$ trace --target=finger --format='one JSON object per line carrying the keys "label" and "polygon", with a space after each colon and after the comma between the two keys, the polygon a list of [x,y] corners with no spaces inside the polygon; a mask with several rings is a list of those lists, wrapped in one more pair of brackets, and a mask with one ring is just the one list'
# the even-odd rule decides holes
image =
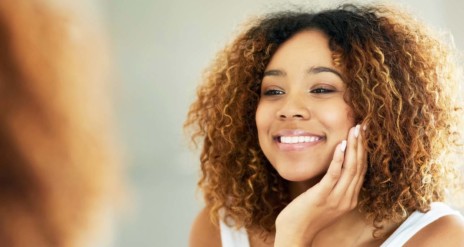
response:
{"label": "finger", "polygon": [[[351,199],[352,205],[357,205],[359,197],[360,191],[364,182],[365,174],[367,170],[368,169],[363,169],[363,171],[360,178],[357,183],[355,187],[353,195],[352,200]],[[367,165],[364,166],[367,168]]]}
{"label": "finger", "polygon": [[351,195],[351,197],[349,201],[349,203],[353,208],[357,203],[357,202],[359,194],[358,185],[363,183],[363,167],[365,163],[364,159],[363,158],[365,151],[363,144],[362,138],[362,134],[360,130],[361,126],[358,124],[355,128],[355,142],[357,143],[356,147],[356,173],[353,178],[353,180],[348,189],[346,193],[347,196]]}
{"label": "finger", "polygon": [[364,147],[363,141],[364,139],[365,133],[362,126],[361,125],[357,125],[359,131],[358,132],[359,134],[357,139],[358,145],[357,154],[357,158],[358,170],[360,174],[362,174],[364,169],[367,162],[367,155],[366,150]]}
{"label": "finger", "polygon": [[367,152],[363,145],[363,141],[365,138],[365,130],[364,132],[365,127],[363,125],[362,129],[364,130],[360,131],[360,135],[358,139],[358,153],[357,158],[358,156],[358,162],[360,165],[360,174],[361,178],[357,183],[355,191],[355,193],[353,196],[353,201],[357,201],[361,189],[363,184],[368,165],[367,162]]}
{"label": "finger", "polygon": [[326,196],[330,194],[334,187],[338,182],[341,175],[342,166],[344,161],[344,156],[347,144],[346,140],[344,140],[338,144],[335,150],[333,158],[326,173],[317,186],[321,189],[319,191],[322,196]]}
{"label": "finger", "polygon": [[359,193],[360,189],[362,186],[365,171],[364,167],[366,163],[365,159],[366,155],[366,153],[365,149],[363,145],[363,134],[361,130],[361,126],[357,124],[356,129],[357,129],[356,133],[356,137],[357,147],[356,154],[357,172],[353,180],[355,182],[350,185],[350,187],[347,192],[347,195],[351,195],[352,196],[350,202],[350,204],[352,208],[356,206],[358,201]]}
{"label": "finger", "polygon": [[350,129],[348,136],[348,141],[347,150],[345,156],[345,160],[343,164],[342,173],[339,181],[336,185],[333,191],[333,200],[340,200],[339,202],[346,200],[351,202],[352,194],[346,194],[351,185],[354,187],[353,183],[356,184],[357,180],[356,181],[357,169],[357,145],[358,143],[355,134],[356,131],[359,131],[359,128],[354,127]]}

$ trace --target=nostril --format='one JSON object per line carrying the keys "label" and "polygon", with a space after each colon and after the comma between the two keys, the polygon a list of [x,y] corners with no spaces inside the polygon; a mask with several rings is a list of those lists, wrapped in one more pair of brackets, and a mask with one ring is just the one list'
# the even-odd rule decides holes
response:
{"label": "nostril", "polygon": [[305,115],[303,114],[292,114],[294,115],[287,114],[289,115],[285,114],[279,114],[279,118],[282,119],[288,119],[286,118],[293,119],[304,119],[305,117]]}

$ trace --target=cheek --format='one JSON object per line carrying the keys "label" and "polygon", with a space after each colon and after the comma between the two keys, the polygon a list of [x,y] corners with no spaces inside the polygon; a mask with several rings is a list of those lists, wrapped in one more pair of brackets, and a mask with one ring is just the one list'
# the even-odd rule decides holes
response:
{"label": "cheek", "polygon": [[324,122],[332,128],[346,130],[354,126],[354,120],[352,111],[350,107],[345,104],[338,107],[328,107],[324,108],[325,110],[320,112],[320,116],[324,119]]}
{"label": "cheek", "polygon": [[354,113],[352,109],[352,108],[347,105],[346,105],[344,109],[345,109],[344,112],[345,118],[350,127],[352,127],[356,124],[355,122]]}
{"label": "cheek", "polygon": [[255,119],[257,128],[258,129],[258,133],[265,131],[265,129],[269,124],[269,118],[271,114],[268,107],[266,107],[263,104],[259,103],[257,108],[256,113]]}

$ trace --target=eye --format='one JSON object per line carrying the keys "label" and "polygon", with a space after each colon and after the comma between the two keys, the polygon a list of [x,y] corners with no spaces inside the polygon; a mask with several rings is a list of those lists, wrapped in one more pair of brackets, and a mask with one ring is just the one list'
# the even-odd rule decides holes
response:
{"label": "eye", "polygon": [[267,89],[269,90],[265,90],[263,93],[263,95],[268,96],[282,95],[286,93],[282,90],[276,89]]}
{"label": "eye", "polygon": [[311,88],[310,93],[319,94],[326,94],[335,92],[337,90],[321,87],[317,87],[319,88],[312,89]]}

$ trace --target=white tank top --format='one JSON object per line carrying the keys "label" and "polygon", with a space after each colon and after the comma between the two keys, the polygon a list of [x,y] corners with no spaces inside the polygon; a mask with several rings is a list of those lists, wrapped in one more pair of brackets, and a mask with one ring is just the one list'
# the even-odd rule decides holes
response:
{"label": "white tank top", "polygon": [[[423,228],[441,217],[449,215],[456,215],[464,220],[464,218],[458,211],[453,209],[441,202],[435,202],[431,204],[431,208],[427,213],[423,213],[416,211],[409,216],[397,229],[380,247],[395,247],[402,246],[418,232]],[[247,233],[244,228],[238,229],[238,230],[228,226],[222,221],[220,221],[220,230],[222,245],[222,247],[248,247],[250,246]]]}

